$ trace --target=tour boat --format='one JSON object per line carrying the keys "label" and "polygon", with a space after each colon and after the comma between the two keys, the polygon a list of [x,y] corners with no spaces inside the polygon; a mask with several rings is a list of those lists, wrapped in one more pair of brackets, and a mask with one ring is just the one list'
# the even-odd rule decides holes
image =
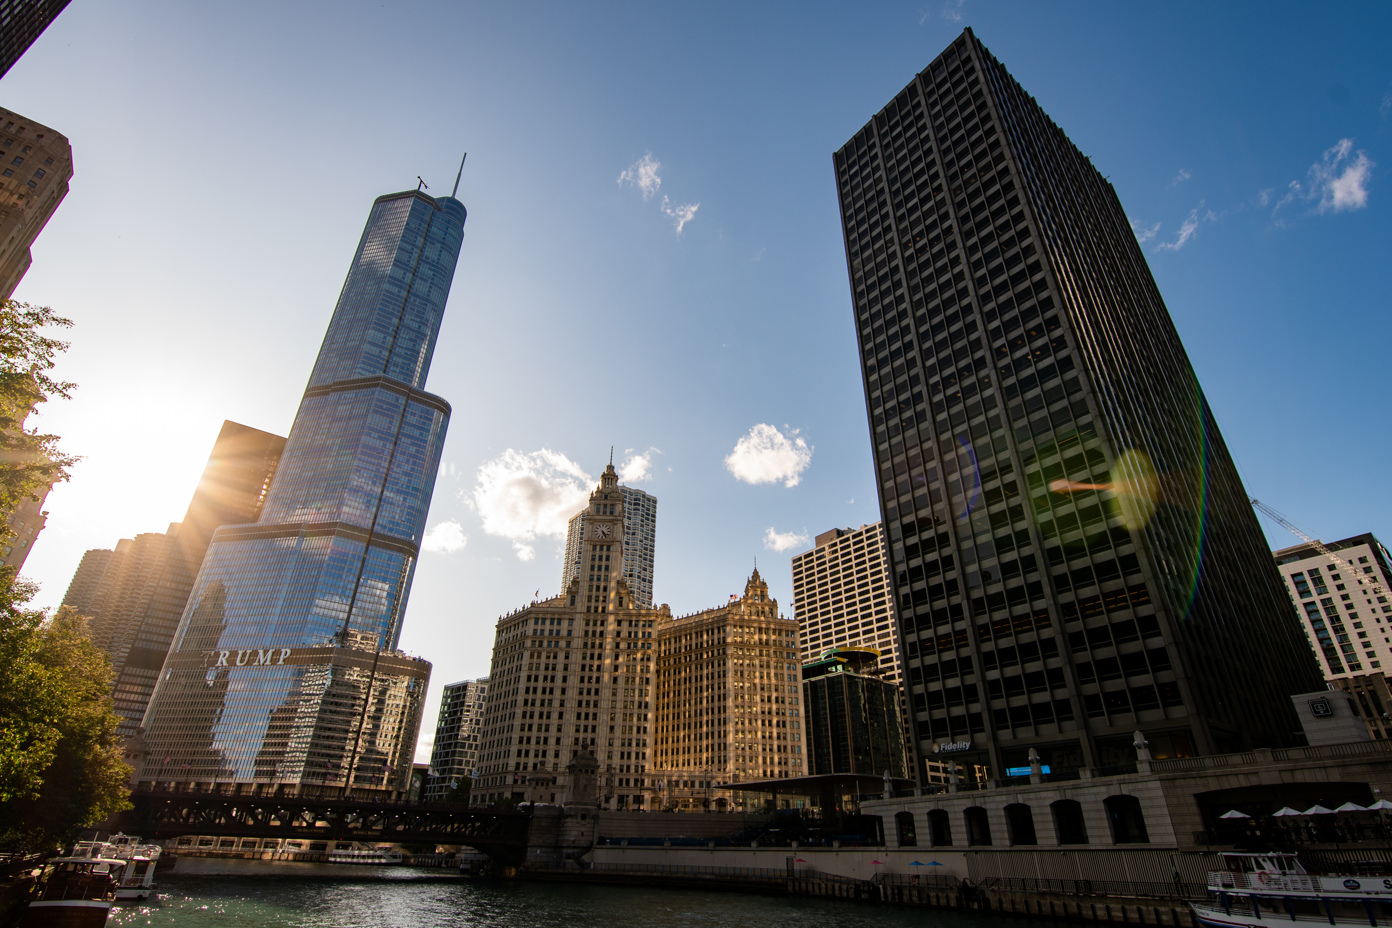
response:
{"label": "tour boat", "polygon": [[402,864],[403,856],[400,850],[389,847],[373,847],[354,842],[352,846],[331,851],[329,855],[329,862],[334,863],[385,865]]}
{"label": "tour boat", "polygon": [[45,866],[31,892],[27,906],[22,913],[17,928],[99,928],[106,924],[114,898],[119,875],[125,867],[125,860],[95,856],[75,856],[51,859]]}
{"label": "tour boat", "polygon": [[1331,925],[1335,928],[1377,928],[1379,921],[1392,921],[1392,867],[1382,866],[1383,874],[1308,874],[1293,853],[1230,853],[1221,854],[1226,869],[1208,873],[1209,904],[1190,904],[1196,918],[1205,928],[1274,928],[1288,922]]}
{"label": "tour boat", "polygon": [[118,833],[105,842],[78,842],[71,853],[73,857],[96,857],[121,861],[123,866],[115,875],[117,880],[116,901],[145,901],[155,894],[154,877],[162,849],[157,845],[141,845],[138,838],[134,838]]}

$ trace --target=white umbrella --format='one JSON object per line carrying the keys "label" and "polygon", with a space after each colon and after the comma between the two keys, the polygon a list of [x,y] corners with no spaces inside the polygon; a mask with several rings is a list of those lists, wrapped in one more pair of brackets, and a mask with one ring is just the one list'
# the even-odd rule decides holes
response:
{"label": "white umbrella", "polygon": [[1367,811],[1367,808],[1350,801],[1349,801],[1336,808],[1334,811],[1338,813],[1355,812]]}
{"label": "white umbrella", "polygon": [[1330,814],[1334,814],[1334,810],[1329,809],[1321,805],[1317,804],[1306,810],[1301,814],[1308,816]]}
{"label": "white umbrella", "polygon": [[1248,819],[1250,816],[1237,810],[1230,810],[1220,816],[1220,819]]}
{"label": "white umbrella", "polygon": [[1368,810],[1373,811],[1381,811],[1392,810],[1392,802],[1381,799],[1368,807]]}
{"label": "white umbrella", "polygon": [[[1274,813],[1274,817],[1280,817],[1299,816],[1305,814],[1290,807],[1283,807],[1283,808]],[[1392,807],[1391,803],[1388,807]]]}

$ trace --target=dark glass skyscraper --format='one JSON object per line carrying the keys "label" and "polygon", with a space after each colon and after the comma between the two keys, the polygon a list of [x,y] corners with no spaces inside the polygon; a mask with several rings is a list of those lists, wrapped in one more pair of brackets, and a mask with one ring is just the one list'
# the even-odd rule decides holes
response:
{"label": "dark glass skyscraper", "polygon": [[451,409],[424,386],[462,240],[466,210],[456,199],[410,191],[376,200],[257,523],[220,528],[213,536],[146,717],[144,781],[238,783],[262,790],[310,783],[405,789],[430,665],[395,651]]}
{"label": "dark glass skyscraper", "polygon": [[1287,694],[1320,688],[1319,676],[1216,424],[1114,190],[968,29],[834,156],[876,468],[918,750],[924,757],[945,751],[994,773],[1027,765],[1031,746],[1054,771],[1133,761],[1132,730],[1144,730],[1157,757],[1291,743],[1300,731]]}
{"label": "dark glass skyscraper", "polygon": [[0,77],[5,74],[43,32],[52,21],[67,5],[70,0],[0,0]]}

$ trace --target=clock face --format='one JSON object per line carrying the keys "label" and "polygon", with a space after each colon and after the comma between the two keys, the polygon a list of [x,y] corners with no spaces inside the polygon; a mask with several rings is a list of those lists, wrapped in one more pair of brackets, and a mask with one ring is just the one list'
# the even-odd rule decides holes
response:
{"label": "clock face", "polygon": [[596,539],[610,539],[612,532],[612,525],[605,523],[600,523],[593,526],[592,537]]}

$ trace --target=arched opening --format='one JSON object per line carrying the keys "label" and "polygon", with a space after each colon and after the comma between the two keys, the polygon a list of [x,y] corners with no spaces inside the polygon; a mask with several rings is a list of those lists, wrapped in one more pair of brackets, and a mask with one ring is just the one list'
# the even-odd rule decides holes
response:
{"label": "arched opening", "polygon": [[930,838],[932,846],[949,846],[953,844],[948,811],[941,809],[930,810],[928,816],[930,831]]}
{"label": "arched opening", "polygon": [[1149,843],[1149,840],[1139,799],[1129,795],[1116,795],[1105,799],[1104,804],[1114,844]]}
{"label": "arched opening", "polygon": [[968,846],[991,846],[992,843],[988,818],[986,810],[978,806],[965,808],[963,813],[966,830]]}
{"label": "arched opening", "polygon": [[1006,822],[1008,842],[1012,846],[1033,846],[1038,843],[1031,809],[1029,805],[1021,803],[1006,805],[1004,811]]}
{"label": "arched opening", "polygon": [[1064,799],[1053,802],[1050,807],[1053,818],[1057,840],[1060,845],[1076,845],[1089,843],[1081,805],[1077,800]]}
{"label": "arched opening", "polygon": [[917,847],[915,819],[913,813],[908,811],[902,811],[895,814],[895,819],[898,837],[898,843],[900,847]]}

